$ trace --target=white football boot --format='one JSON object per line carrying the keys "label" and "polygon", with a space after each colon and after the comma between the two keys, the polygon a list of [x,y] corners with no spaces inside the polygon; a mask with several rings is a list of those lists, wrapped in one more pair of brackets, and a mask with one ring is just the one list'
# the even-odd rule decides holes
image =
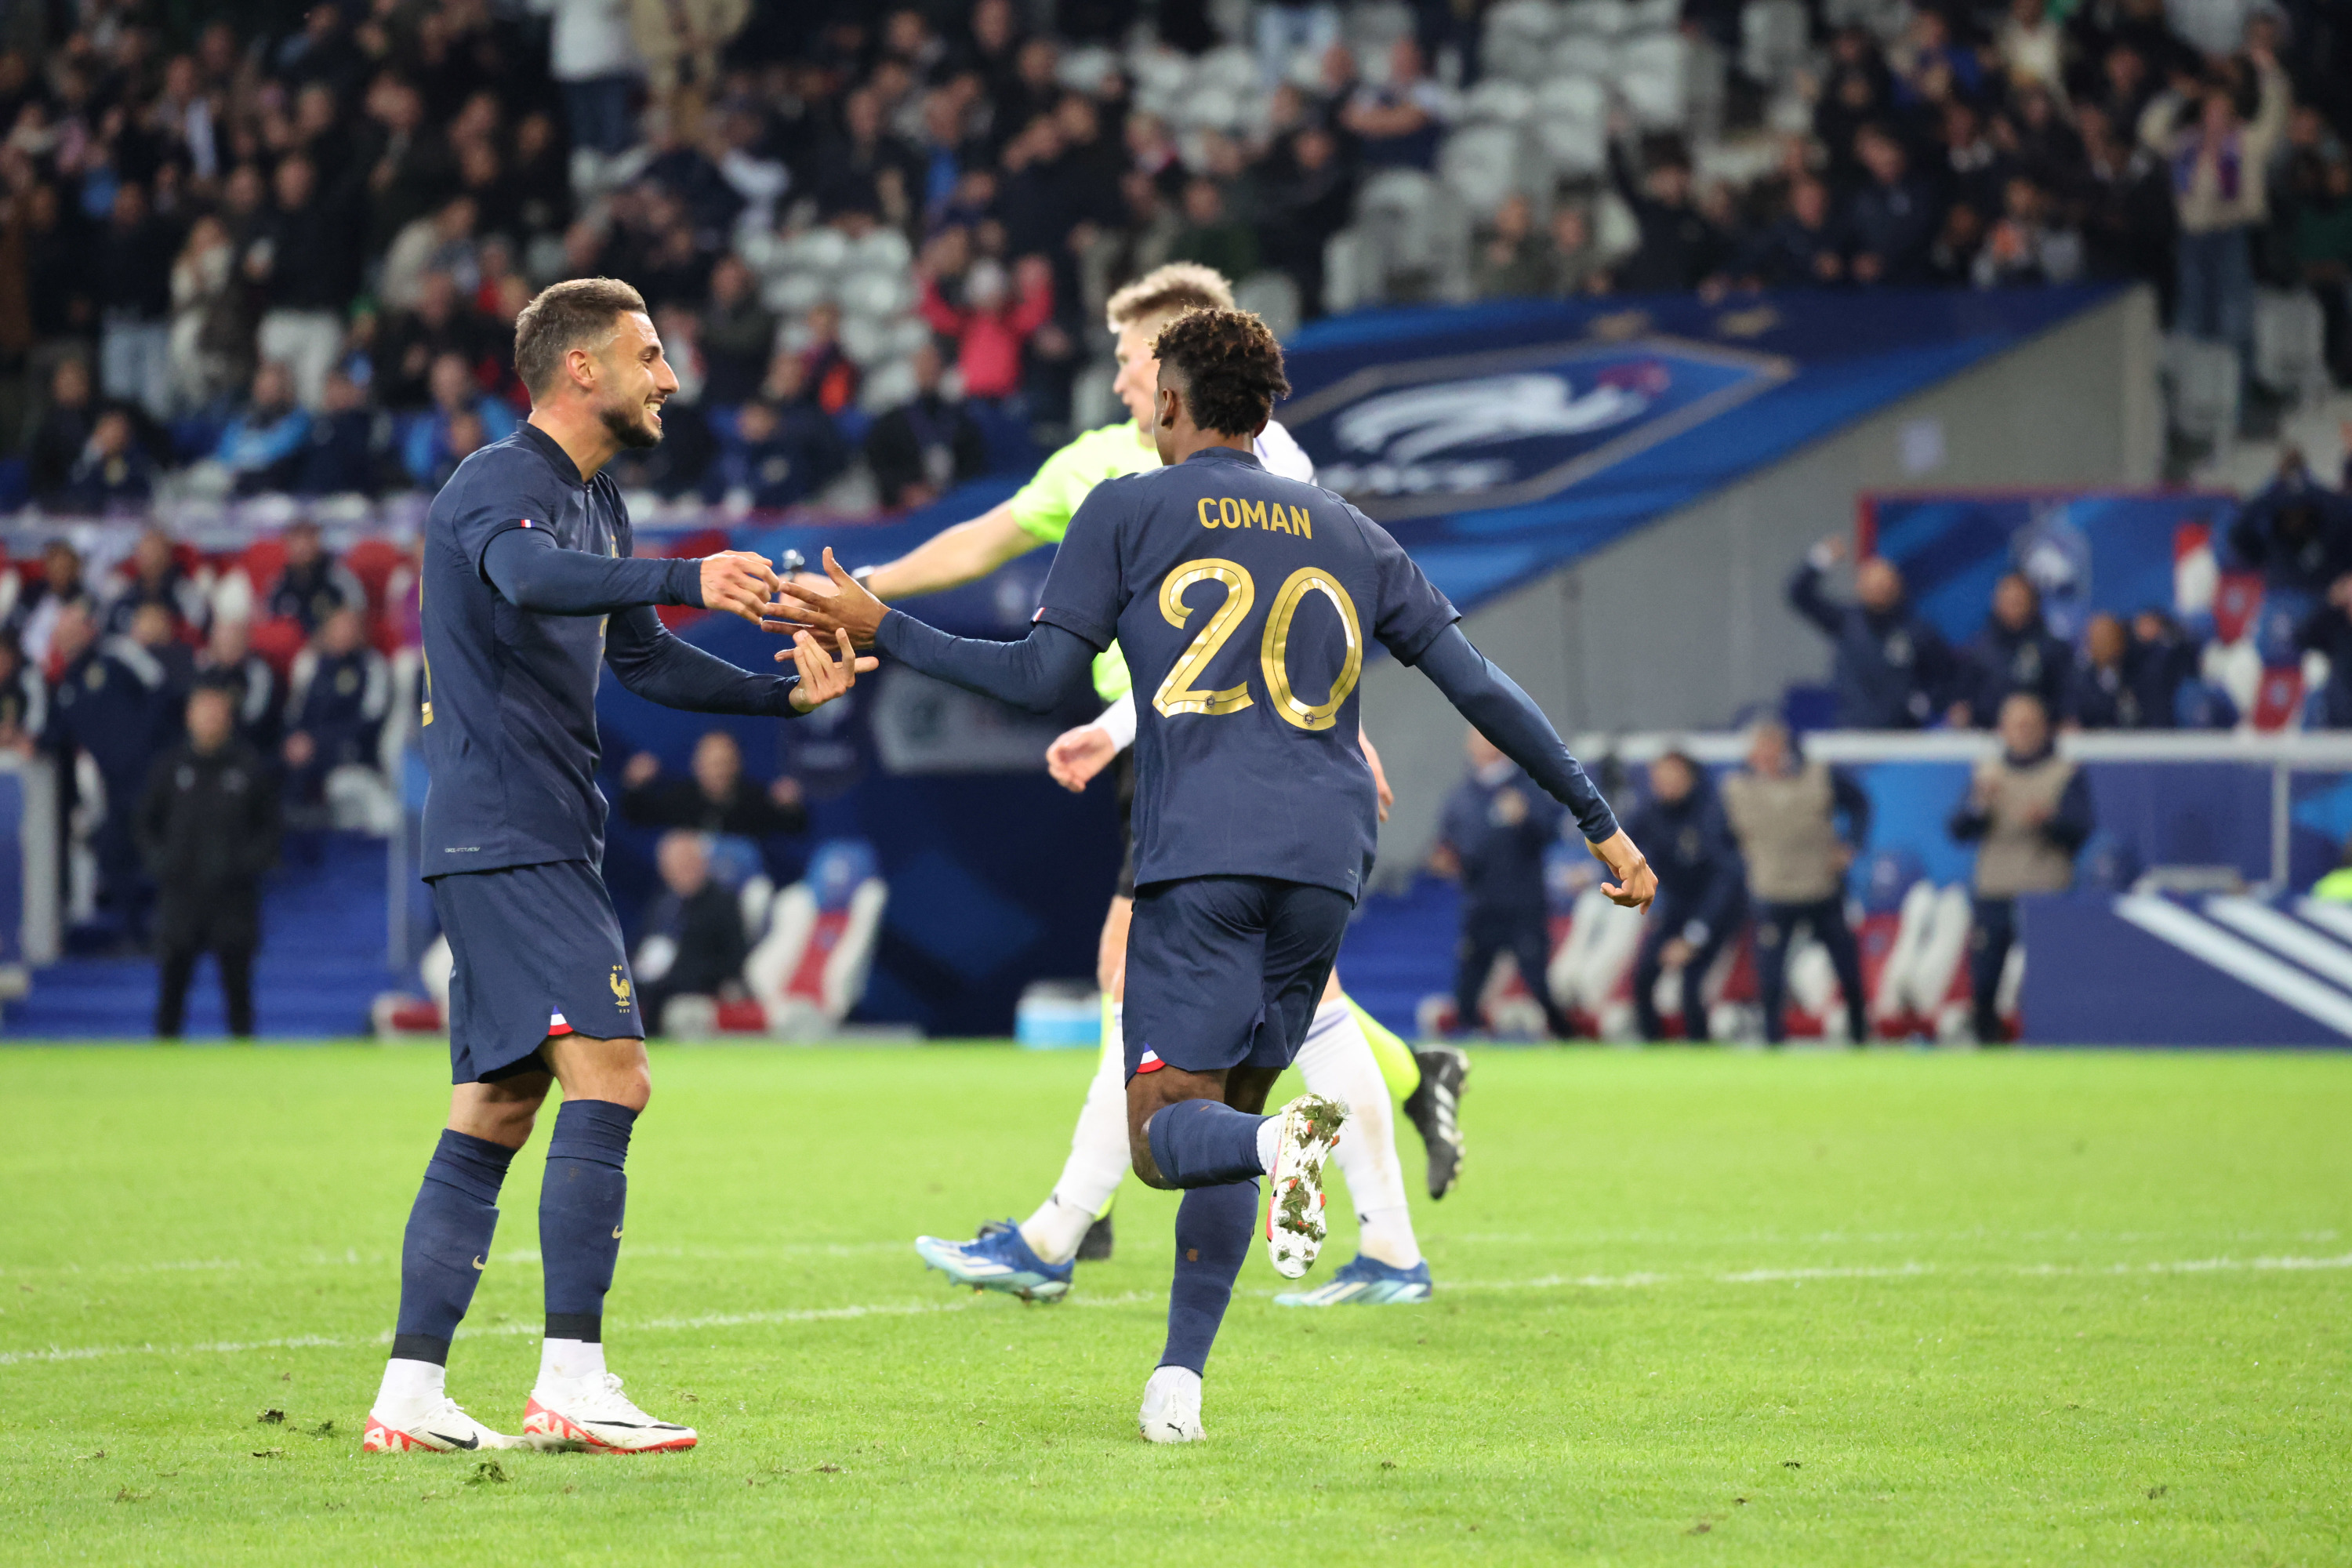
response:
{"label": "white football boot", "polygon": [[1139,1416],[1141,1436],[1151,1442],[1171,1444],[1203,1440],[1205,1435],[1201,1420],[1202,1384],[1200,1375],[1185,1366],[1165,1365],[1157,1368],[1146,1384]]}
{"label": "white football boot", "polygon": [[530,1395],[522,1425],[524,1443],[541,1449],[625,1453],[677,1451],[695,1447],[698,1436],[690,1427],[656,1420],[622,1394],[622,1379],[608,1372],[577,1378],[542,1381]]}
{"label": "white football boot", "polygon": [[1344,1106],[1327,1098],[1308,1093],[1293,1100],[1280,1110],[1265,1232],[1272,1265],[1285,1279],[1300,1279],[1312,1267],[1327,1234],[1322,1182],[1324,1168],[1348,1114]]}
{"label": "white football boot", "polygon": [[415,1452],[463,1452],[525,1447],[525,1439],[495,1432],[473,1419],[453,1400],[444,1395],[435,1402],[423,1404],[411,1411],[371,1410],[366,1420],[362,1451],[371,1453]]}

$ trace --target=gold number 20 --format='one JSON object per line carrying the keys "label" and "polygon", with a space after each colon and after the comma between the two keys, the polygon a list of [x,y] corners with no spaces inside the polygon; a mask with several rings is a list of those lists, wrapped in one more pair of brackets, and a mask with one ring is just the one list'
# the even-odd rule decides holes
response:
{"label": "gold number 20", "polygon": [[[1363,656],[1360,620],[1351,599],[1335,577],[1314,566],[1294,571],[1277,595],[1263,633],[1260,664],[1276,712],[1287,722],[1309,732],[1328,729],[1360,678]],[[1159,597],[1161,614],[1180,630],[1190,618],[1184,597],[1192,585],[1208,580],[1224,586],[1224,599],[1180,657],[1154,696],[1153,706],[1164,716],[1194,713],[1219,715],[1241,711],[1254,703],[1246,683],[1220,690],[1203,690],[1193,685],[1236,631],[1255,603],[1255,582],[1246,568],[1227,559],[1190,561],[1175,569],[1163,582]],[[1287,637],[1301,603],[1313,591],[1324,594],[1341,616],[1346,630],[1347,651],[1342,668],[1324,702],[1309,705],[1295,693],[1286,666]]]}

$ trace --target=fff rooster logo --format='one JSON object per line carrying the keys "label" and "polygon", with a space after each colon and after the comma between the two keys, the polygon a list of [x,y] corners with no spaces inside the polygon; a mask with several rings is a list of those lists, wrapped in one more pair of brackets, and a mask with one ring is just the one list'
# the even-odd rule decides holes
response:
{"label": "fff rooster logo", "polygon": [[1659,442],[1695,427],[1790,377],[1794,367],[1779,357],[1670,339],[1653,338],[1612,343],[1572,343],[1405,362],[1363,369],[1283,405],[1277,415],[1317,464],[1317,479],[1381,521],[1526,503],[1553,495]]}

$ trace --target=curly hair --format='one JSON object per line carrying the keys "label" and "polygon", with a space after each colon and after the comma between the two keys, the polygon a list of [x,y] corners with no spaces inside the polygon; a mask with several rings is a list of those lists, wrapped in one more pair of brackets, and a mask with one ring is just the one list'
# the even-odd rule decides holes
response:
{"label": "curly hair", "polygon": [[1203,264],[1171,261],[1126,284],[1109,298],[1106,309],[1108,324],[1115,333],[1138,321],[1148,321],[1197,309],[1232,310],[1234,300],[1231,287],[1223,275]]}
{"label": "curly hair", "polygon": [[1192,416],[1200,427],[1226,435],[1254,435],[1268,419],[1274,404],[1291,390],[1284,370],[1282,350],[1273,332],[1257,315],[1245,311],[1211,309],[1191,311],[1176,319],[1160,332],[1153,352],[1162,366],[1181,379]]}

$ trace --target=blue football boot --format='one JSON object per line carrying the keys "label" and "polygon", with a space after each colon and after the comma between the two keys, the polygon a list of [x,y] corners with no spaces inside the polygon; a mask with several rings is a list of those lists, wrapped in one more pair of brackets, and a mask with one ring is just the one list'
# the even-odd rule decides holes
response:
{"label": "blue football boot", "polygon": [[1056,1301],[1068,1292],[1074,1272],[1074,1262],[1048,1265],[1036,1256],[1023,1237],[1016,1223],[990,1221],[974,1239],[960,1242],[928,1237],[918,1237],[914,1247],[928,1267],[944,1272],[954,1283],[1013,1294],[1025,1301]]}
{"label": "blue football boot", "polygon": [[1273,1299],[1278,1307],[1328,1307],[1346,1304],[1367,1305],[1415,1303],[1429,1300],[1433,1289],[1431,1273],[1425,1258],[1410,1269],[1398,1268],[1360,1254],[1320,1287],[1309,1291],[1278,1294]]}

